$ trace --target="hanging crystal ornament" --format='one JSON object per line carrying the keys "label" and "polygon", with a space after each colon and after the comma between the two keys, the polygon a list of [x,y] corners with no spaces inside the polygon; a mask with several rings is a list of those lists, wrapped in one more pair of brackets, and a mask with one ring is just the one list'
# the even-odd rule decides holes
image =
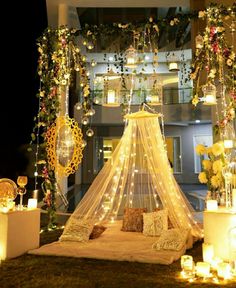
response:
{"label": "hanging crystal ornament", "polygon": [[204,85],[202,89],[203,93],[203,105],[215,105],[217,104],[216,97],[216,86],[209,82],[205,85]]}

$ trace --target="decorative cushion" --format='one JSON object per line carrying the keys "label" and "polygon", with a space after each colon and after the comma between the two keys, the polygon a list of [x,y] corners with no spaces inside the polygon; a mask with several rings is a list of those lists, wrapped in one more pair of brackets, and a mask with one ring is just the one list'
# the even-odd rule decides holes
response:
{"label": "decorative cushion", "polygon": [[70,218],[67,223],[63,232],[63,233],[59,239],[59,241],[70,241],[87,242],[92,231],[94,225],[93,224],[90,220],[84,219],[78,219],[71,217]]}
{"label": "decorative cushion", "polygon": [[176,228],[174,229],[170,229],[166,231],[163,231],[159,239],[153,244],[152,248],[156,250],[171,250],[178,251],[180,250],[186,245],[188,238],[190,230],[188,229],[180,229]]}
{"label": "decorative cushion", "polygon": [[89,239],[95,239],[99,237],[106,229],[106,227],[101,225],[94,225],[93,229],[89,237]]}
{"label": "decorative cushion", "polygon": [[145,236],[160,236],[163,230],[167,230],[168,228],[168,218],[167,211],[168,210],[164,209],[159,211],[148,213],[144,213],[143,215],[144,219],[143,233]]}
{"label": "decorative cushion", "polygon": [[123,231],[142,232],[143,230],[143,213],[147,211],[147,209],[145,208],[125,208],[124,213],[123,220],[123,224],[121,230]]}
{"label": "decorative cushion", "polygon": [[[174,228],[174,227],[171,222],[169,216],[168,219],[168,229],[170,229]],[[156,208],[154,211],[154,212],[158,211],[162,211],[161,210],[160,208]]]}

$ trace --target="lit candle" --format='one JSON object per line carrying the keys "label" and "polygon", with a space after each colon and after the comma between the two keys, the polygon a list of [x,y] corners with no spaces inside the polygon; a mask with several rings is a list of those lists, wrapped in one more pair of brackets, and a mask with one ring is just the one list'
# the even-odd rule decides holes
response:
{"label": "lit candle", "polygon": [[3,213],[7,213],[9,210],[9,208],[7,207],[2,207],[2,211]]}
{"label": "lit candle", "polygon": [[223,260],[222,259],[218,257],[214,257],[211,262],[211,266],[213,270],[217,270],[218,266],[218,264],[223,262]]}
{"label": "lit candle", "polygon": [[211,264],[214,256],[214,249],[213,245],[207,243],[203,243],[202,245],[203,257],[203,261]]}
{"label": "lit candle", "polygon": [[196,270],[197,276],[202,277],[209,277],[210,273],[210,264],[205,262],[197,262],[196,266]]}
{"label": "lit candle", "polygon": [[217,200],[207,200],[206,207],[207,205],[207,210],[212,211],[219,209],[218,208]]}
{"label": "lit candle", "polygon": [[177,62],[170,62],[169,65],[169,70],[172,71],[178,70],[178,66]]}
{"label": "lit candle", "polygon": [[209,94],[208,93],[205,97],[204,104],[210,104],[208,105],[216,104],[216,99],[215,95]]}
{"label": "lit candle", "polygon": [[108,105],[110,103],[115,103],[115,90],[108,90],[107,101]]}
{"label": "lit candle", "polygon": [[181,256],[181,266],[182,270],[181,274],[184,278],[188,278],[193,276],[194,272],[194,266],[193,257],[190,255],[185,255]]}
{"label": "lit candle", "polygon": [[224,148],[231,149],[229,148],[233,148],[233,140],[224,140]]}
{"label": "lit candle", "polygon": [[236,210],[236,189],[232,189],[232,204],[233,208],[235,208]]}
{"label": "lit candle", "polygon": [[34,199],[38,199],[38,190],[36,189],[37,190],[33,190],[33,197]]}
{"label": "lit candle", "polygon": [[29,199],[28,200],[28,209],[33,209],[37,208],[37,199],[31,198]]}
{"label": "lit candle", "polygon": [[230,264],[228,263],[222,262],[224,263],[219,263],[217,269],[218,277],[222,277],[221,278],[227,279],[231,278],[231,274],[230,269],[231,271]]}
{"label": "lit candle", "polygon": [[128,65],[132,65],[135,64],[135,59],[132,57],[128,57],[127,59],[127,63]]}

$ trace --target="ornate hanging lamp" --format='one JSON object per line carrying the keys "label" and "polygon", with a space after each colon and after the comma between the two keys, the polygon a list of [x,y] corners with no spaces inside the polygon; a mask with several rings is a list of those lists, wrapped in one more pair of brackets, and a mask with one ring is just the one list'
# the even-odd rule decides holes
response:
{"label": "ornate hanging lamp", "polygon": [[136,68],[137,66],[138,59],[137,55],[137,51],[131,44],[130,46],[125,52],[125,56],[126,62],[124,66],[128,68]]}
{"label": "ornate hanging lamp", "polygon": [[104,89],[102,105],[106,107],[116,107],[120,106],[120,93],[121,81],[121,77],[120,75],[116,73],[111,69],[108,73],[104,75]]}
{"label": "ornate hanging lamp", "polygon": [[207,82],[207,84],[203,86],[202,91],[203,89],[203,105],[215,105],[217,104],[216,97],[216,86],[209,82],[208,84]]}
{"label": "ornate hanging lamp", "polygon": [[179,71],[178,64],[179,60],[177,56],[176,57],[175,53],[171,53],[173,54],[169,55],[168,60],[168,68],[170,72],[177,72]]}
{"label": "ornate hanging lamp", "polygon": [[160,82],[156,79],[151,79],[152,83],[151,85],[152,89],[149,92],[149,94],[146,100],[148,105],[155,106],[162,105],[163,101],[163,88]]}

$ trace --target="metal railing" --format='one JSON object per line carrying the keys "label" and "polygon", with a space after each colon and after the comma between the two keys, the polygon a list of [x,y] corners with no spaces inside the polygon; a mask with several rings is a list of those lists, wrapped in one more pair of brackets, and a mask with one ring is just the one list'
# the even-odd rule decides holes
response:
{"label": "metal railing", "polygon": [[[191,88],[164,88],[163,91],[163,105],[179,104],[190,103],[192,97],[193,89]],[[151,89],[139,89],[137,90],[133,90],[132,101],[131,105],[139,105],[147,100],[148,96],[150,95]],[[93,99],[97,98],[102,104],[103,93],[103,90],[92,90],[91,93],[91,98]],[[120,102],[124,103],[128,101],[130,90],[123,89],[119,92],[122,99],[122,101]]]}

